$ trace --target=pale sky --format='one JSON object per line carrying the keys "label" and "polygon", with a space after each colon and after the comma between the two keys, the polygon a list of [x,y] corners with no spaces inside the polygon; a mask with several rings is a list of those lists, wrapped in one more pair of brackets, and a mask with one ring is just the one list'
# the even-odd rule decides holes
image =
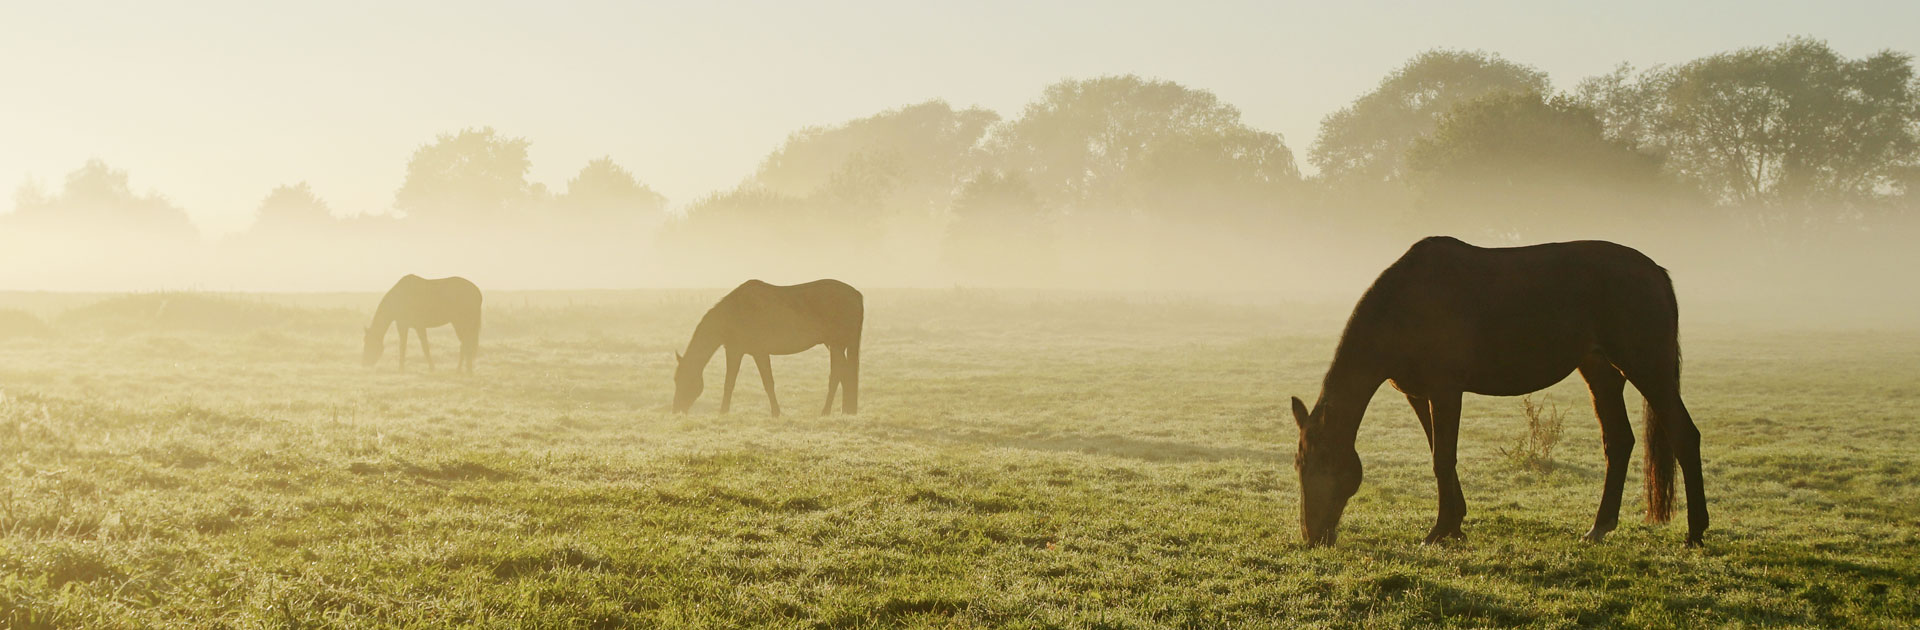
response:
{"label": "pale sky", "polygon": [[733,186],[791,132],[807,125],[830,124],[933,98],[993,109],[1010,118],[1054,80],[1132,73],[1208,90],[1240,108],[1254,127],[1281,133],[1302,164],[1321,118],[1372,87],[1384,74],[1422,50],[1439,47],[1481,49],[1541,68],[1562,88],[1626,61],[1644,67],[1807,34],[1854,58],[1887,48],[1920,54],[1920,2],[1494,2],[770,2],[631,3],[627,2],[329,2],[289,8],[278,2],[0,2],[0,189],[0,212],[12,210],[11,191],[31,177],[50,189],[91,157],[130,172],[136,189],[158,191],[186,209],[209,236],[243,229],[271,187],[305,180],[341,214],[387,211],[412,150],[443,132],[484,125],[532,141],[533,179],[556,189],[591,158],[608,155],[681,207],[706,193]]}

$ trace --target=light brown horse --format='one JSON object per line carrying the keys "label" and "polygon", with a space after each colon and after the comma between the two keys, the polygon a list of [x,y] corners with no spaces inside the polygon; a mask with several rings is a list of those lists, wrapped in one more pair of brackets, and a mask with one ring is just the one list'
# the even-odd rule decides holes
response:
{"label": "light brown horse", "polygon": [[1634,249],[1607,242],[1585,241],[1510,248],[1479,248],[1448,237],[1430,237],[1419,242],[1381,274],[1356,305],[1327,372],[1320,397],[1310,411],[1297,396],[1291,401],[1300,436],[1295,465],[1300,475],[1303,536],[1309,545],[1332,544],[1345,505],[1360,485],[1362,472],[1354,442],[1366,405],[1384,381],[1405,394],[1427,434],[1439,489],[1439,513],[1426,542],[1461,538],[1466,506],[1455,468],[1462,393],[1515,396],[1549,387],[1577,369],[1587,381],[1603,433],[1606,471],[1598,515],[1586,539],[1597,542],[1617,525],[1621,495],[1634,441],[1622,392],[1629,381],[1644,395],[1647,520],[1662,523],[1672,516],[1675,459],[1685,476],[1689,530],[1685,544],[1698,547],[1709,522],[1701,476],[1700,435],[1681,399],[1676,300],[1667,271]]}
{"label": "light brown horse", "polygon": [[478,347],[481,324],[482,293],[472,282],[460,277],[428,279],[409,274],[398,281],[382,299],[364,336],[363,363],[371,368],[383,353],[384,338],[388,329],[398,325],[400,338],[399,367],[405,369],[408,330],[416,330],[430,370],[434,368],[426,329],[451,324],[461,343],[459,369],[471,373]]}
{"label": "light brown horse", "polygon": [[708,311],[697,326],[683,356],[676,353],[674,411],[685,413],[703,390],[703,371],[718,348],[726,347],[727,367],[720,412],[728,412],[742,355],[755,357],[773,416],[780,416],[769,356],[794,354],[825,344],[831,357],[827,399],[821,414],[831,413],[836,387],[844,390],[843,413],[857,413],[859,382],[859,349],[864,317],[863,294],[847,284],[831,279],[780,287],[752,279],[733,290]]}

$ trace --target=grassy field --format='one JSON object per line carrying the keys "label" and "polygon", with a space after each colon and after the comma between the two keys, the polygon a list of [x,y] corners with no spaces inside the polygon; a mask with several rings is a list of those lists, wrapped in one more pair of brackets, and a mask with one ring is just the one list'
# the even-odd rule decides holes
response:
{"label": "grassy field", "polygon": [[947,291],[869,291],[861,415],[815,417],[826,383],[824,350],[775,361],[786,418],[772,420],[750,371],[728,416],[716,415],[721,360],[710,366],[707,394],[689,415],[668,414],[671,357],[718,291],[490,294],[486,337],[475,376],[451,373],[457,343],[447,328],[433,332],[442,370],[426,374],[415,347],[409,372],[358,366],[358,332],[377,295],[2,295],[0,306],[0,627],[896,627],[1913,627],[1920,608],[1920,331],[1809,330],[1684,314],[1688,404],[1702,427],[1714,524],[1706,551],[1682,550],[1683,524],[1641,525],[1636,462],[1621,530],[1600,546],[1580,543],[1600,493],[1599,431],[1576,378],[1539,396],[1567,408],[1567,429],[1548,471],[1526,470],[1498,452],[1526,432],[1518,399],[1469,397],[1460,465],[1470,507],[1467,543],[1435,548],[1418,545],[1434,514],[1434,482],[1419,425],[1391,389],[1378,396],[1359,440],[1368,475],[1331,550],[1299,545],[1288,394],[1313,399],[1345,309],[1191,299]]}

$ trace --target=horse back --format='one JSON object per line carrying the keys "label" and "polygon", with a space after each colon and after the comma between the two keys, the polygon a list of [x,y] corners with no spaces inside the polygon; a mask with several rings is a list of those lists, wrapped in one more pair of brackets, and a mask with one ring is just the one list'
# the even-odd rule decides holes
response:
{"label": "horse back", "polygon": [[839,345],[857,343],[864,320],[863,295],[851,286],[836,280],[823,280],[788,286],[774,285],[751,279],[725,296],[708,314],[708,318],[719,318],[729,331],[728,338],[744,347],[761,349],[770,354],[792,354],[820,344]]}
{"label": "horse back", "polygon": [[1363,337],[1354,342],[1384,357],[1411,380],[1493,394],[1525,393],[1561,379],[1597,348],[1633,345],[1650,330],[1671,329],[1675,320],[1672,290],[1666,271],[1638,250],[1605,241],[1583,241],[1510,248],[1480,248],[1449,238],[1424,239],[1381,275],[1355,312],[1347,334]]}
{"label": "horse back", "polygon": [[428,279],[409,274],[396,283],[383,301],[383,309],[390,309],[395,319],[410,327],[427,328],[450,324],[463,328],[479,323],[482,298],[482,292],[470,281],[459,276],[434,279]]}

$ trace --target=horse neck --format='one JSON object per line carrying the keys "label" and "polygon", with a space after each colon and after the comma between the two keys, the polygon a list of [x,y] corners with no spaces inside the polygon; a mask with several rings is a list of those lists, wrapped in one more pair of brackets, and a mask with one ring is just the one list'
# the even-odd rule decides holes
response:
{"label": "horse neck", "polygon": [[686,348],[683,360],[694,360],[694,367],[702,369],[708,364],[717,350],[724,342],[713,313],[709,312],[698,325]]}
{"label": "horse neck", "polygon": [[389,296],[383,299],[376,309],[369,327],[383,332],[392,326],[397,317],[397,310]]}
{"label": "horse neck", "polygon": [[1325,409],[1325,420],[1330,428],[1338,429],[1338,434],[1350,438],[1357,432],[1371,399],[1385,379],[1364,360],[1358,360],[1354,357],[1337,357],[1324,380],[1320,399],[1316,402],[1315,409]]}

